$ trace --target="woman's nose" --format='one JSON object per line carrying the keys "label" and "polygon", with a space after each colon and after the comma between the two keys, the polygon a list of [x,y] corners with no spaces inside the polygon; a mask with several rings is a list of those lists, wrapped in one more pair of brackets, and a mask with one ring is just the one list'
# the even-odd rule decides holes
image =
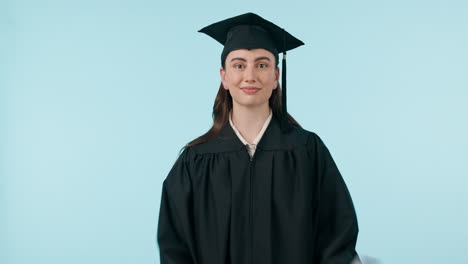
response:
{"label": "woman's nose", "polygon": [[244,71],[244,81],[249,83],[257,81],[256,80],[256,76],[254,67],[246,67],[246,69]]}

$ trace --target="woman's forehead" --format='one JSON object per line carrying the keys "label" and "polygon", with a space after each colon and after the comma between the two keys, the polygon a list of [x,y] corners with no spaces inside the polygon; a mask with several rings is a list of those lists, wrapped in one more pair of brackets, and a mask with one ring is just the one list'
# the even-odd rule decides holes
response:
{"label": "woman's forehead", "polygon": [[255,59],[259,57],[266,57],[273,61],[275,60],[275,56],[272,53],[265,49],[260,48],[258,49],[237,49],[232,51],[227,55],[226,60],[236,57],[247,59],[252,58],[250,59]]}

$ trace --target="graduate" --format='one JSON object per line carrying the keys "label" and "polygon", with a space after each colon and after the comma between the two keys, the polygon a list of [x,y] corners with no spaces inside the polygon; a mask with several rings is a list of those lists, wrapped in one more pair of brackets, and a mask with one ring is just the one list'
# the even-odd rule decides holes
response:
{"label": "graduate", "polygon": [[[285,30],[253,13],[246,13],[210,25],[200,30],[223,45],[220,73],[221,84],[213,106],[213,125],[209,131],[186,145],[163,183],[157,235],[161,264],[341,264],[360,263],[355,249],[358,232],[357,216],[347,187],[328,149],[318,135],[302,128],[286,110],[286,52],[304,44]],[[279,85],[279,53],[283,53],[282,60],[282,86]]]}

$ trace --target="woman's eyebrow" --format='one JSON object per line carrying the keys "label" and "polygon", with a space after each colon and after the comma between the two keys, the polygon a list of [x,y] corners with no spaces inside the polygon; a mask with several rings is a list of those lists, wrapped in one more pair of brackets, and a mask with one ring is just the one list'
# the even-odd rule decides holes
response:
{"label": "woman's eyebrow", "polygon": [[247,60],[243,58],[237,57],[232,59],[231,58],[231,62],[232,62],[236,60],[238,60],[246,62]]}
{"label": "woman's eyebrow", "polygon": [[271,60],[267,57],[259,57],[254,60],[256,61],[262,60],[266,60],[270,61]]}

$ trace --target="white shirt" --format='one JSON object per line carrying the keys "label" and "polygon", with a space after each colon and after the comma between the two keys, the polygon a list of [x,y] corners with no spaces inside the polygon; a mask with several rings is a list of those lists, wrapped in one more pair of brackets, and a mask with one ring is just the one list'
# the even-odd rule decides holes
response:
{"label": "white shirt", "polygon": [[264,133],[268,125],[272,118],[272,112],[270,107],[270,113],[265,122],[262,128],[253,141],[251,145],[243,138],[241,134],[235,126],[233,122],[231,117],[232,113],[232,110],[229,114],[229,121],[231,126],[239,138],[246,147],[251,158],[252,158],[255,152],[256,148],[257,145]]}

